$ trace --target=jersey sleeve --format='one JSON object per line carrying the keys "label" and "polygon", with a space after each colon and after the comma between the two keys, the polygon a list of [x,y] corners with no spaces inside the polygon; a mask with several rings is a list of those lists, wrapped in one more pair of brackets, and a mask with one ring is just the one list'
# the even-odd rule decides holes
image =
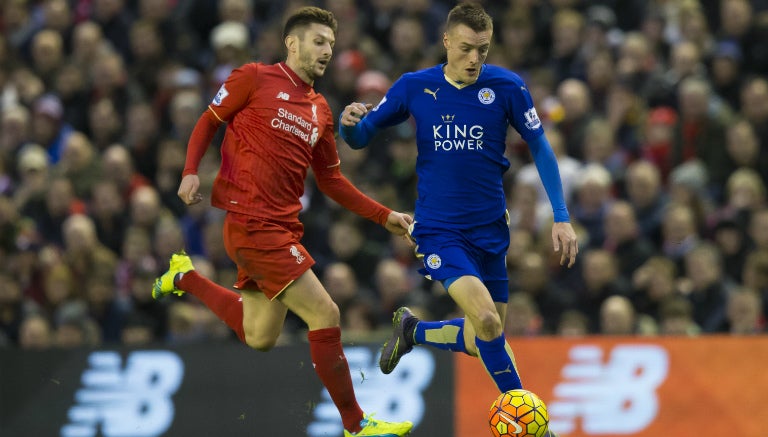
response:
{"label": "jersey sleeve", "polygon": [[250,63],[242,66],[232,71],[229,76],[219,89],[208,108],[220,122],[228,122],[243,108],[247,105],[253,88],[257,82],[258,64]]}
{"label": "jersey sleeve", "polygon": [[527,143],[545,133],[535,108],[531,95],[522,79],[515,76],[509,85],[508,100],[508,115],[510,123]]}
{"label": "jersey sleeve", "polygon": [[410,115],[407,104],[407,85],[406,76],[403,76],[395,82],[380,102],[358,123],[354,126],[345,126],[339,123],[340,127],[339,132],[341,137],[353,148],[357,149],[365,147],[368,143],[378,131],[384,128],[396,125],[408,119]]}

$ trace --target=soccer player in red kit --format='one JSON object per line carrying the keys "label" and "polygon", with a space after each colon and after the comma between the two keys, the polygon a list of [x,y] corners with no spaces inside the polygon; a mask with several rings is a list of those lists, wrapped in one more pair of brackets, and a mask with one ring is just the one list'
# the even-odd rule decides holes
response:
{"label": "soccer player in red kit", "polygon": [[188,205],[203,200],[199,190],[198,166],[219,125],[228,123],[221,150],[222,162],[212,190],[212,205],[227,211],[223,229],[223,238],[228,255],[237,265],[239,294],[218,285],[195,272],[189,257],[183,251],[172,256],[169,270],[156,280],[153,290],[154,298],[187,292],[197,297],[236,332],[241,341],[255,349],[265,351],[274,347],[289,309],[307,323],[311,358],[316,371],[340,412],[346,436],[402,436],[410,432],[411,422],[383,422],[363,413],[355,397],[349,367],[341,345],[339,309],[310,268],[315,262],[300,242],[304,228],[298,218],[308,167],[312,167],[319,189],[347,209],[384,226],[393,234],[404,235],[412,220],[411,216],[390,210],[361,193],[341,174],[334,136],[334,118],[325,98],[313,90],[314,80],[323,75],[332,55],[337,23],[332,13],[315,7],[303,7],[287,18],[283,33],[287,54],[286,61],[272,65],[250,63],[234,70],[198,121],[189,141],[184,172],[177,194]]}

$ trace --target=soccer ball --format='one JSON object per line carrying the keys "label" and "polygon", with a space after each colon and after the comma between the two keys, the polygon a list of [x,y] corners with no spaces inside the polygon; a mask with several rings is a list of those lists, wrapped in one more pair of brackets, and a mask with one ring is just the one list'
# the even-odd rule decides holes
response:
{"label": "soccer ball", "polygon": [[547,408],[543,401],[534,393],[523,389],[515,389],[502,393],[493,403],[489,412],[489,425],[493,436],[498,437],[543,437],[547,435],[548,415]]}

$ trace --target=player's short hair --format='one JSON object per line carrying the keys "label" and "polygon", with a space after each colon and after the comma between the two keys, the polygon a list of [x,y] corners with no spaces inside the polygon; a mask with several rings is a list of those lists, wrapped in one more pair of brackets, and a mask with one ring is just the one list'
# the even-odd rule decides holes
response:
{"label": "player's short hair", "polygon": [[462,24],[467,26],[476,32],[487,31],[493,31],[493,21],[489,14],[487,14],[481,5],[473,3],[461,3],[453,8],[448,15],[446,25],[446,31],[457,25]]}
{"label": "player's short hair", "polygon": [[316,7],[309,6],[297,9],[296,11],[289,16],[284,26],[282,37],[284,39],[291,33],[298,28],[305,27],[315,23],[330,27],[335,34],[337,31],[337,20],[332,12]]}

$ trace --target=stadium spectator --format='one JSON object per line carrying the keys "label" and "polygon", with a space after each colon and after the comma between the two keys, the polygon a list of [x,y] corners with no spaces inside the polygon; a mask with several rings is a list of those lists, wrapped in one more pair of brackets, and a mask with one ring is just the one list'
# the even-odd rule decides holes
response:
{"label": "stadium spectator", "polygon": [[605,237],[605,217],[614,199],[613,190],[613,183],[610,173],[600,164],[592,163],[584,166],[577,177],[572,200],[569,205],[575,221],[585,228],[589,238],[585,243],[586,247],[591,247],[595,248],[602,247]]}
{"label": "stadium spectator", "polygon": [[52,347],[53,343],[53,334],[50,321],[40,314],[32,313],[25,317],[22,321],[19,328],[19,345],[22,349],[29,350],[46,350]]}
{"label": "stadium spectator", "polygon": [[638,318],[634,308],[630,300],[625,296],[613,295],[604,300],[600,308],[600,333],[604,335],[621,335],[626,336],[633,335],[638,333]]}
{"label": "stadium spectator", "polygon": [[594,115],[592,108],[592,103],[589,89],[584,81],[574,78],[564,79],[557,87],[556,96],[563,108],[563,118],[554,125],[563,135],[566,153],[570,156],[579,160],[584,160],[584,140],[587,126]]}
{"label": "stadium spectator", "polygon": [[542,322],[540,313],[535,302],[531,299],[530,295],[519,292],[511,292],[509,298],[507,307],[508,315],[507,314],[504,330],[506,336],[513,337],[530,337],[542,334]]}
{"label": "stadium spectator", "polygon": [[632,206],[638,223],[640,235],[645,237],[658,244],[660,240],[663,215],[668,203],[668,195],[663,189],[660,170],[647,161],[640,160],[634,162],[628,166],[624,183],[626,198]]}
{"label": "stadium spectator", "polygon": [[25,316],[25,306],[27,306],[22,293],[21,285],[13,272],[2,269],[0,272],[0,330],[3,334],[3,337],[15,345],[19,344],[21,326]]}
{"label": "stadium spectator", "polygon": [[751,289],[744,287],[738,287],[729,294],[727,303],[726,314],[726,320],[722,330],[733,335],[754,335],[764,332],[764,321],[762,317],[762,308],[763,304],[760,294]]}
{"label": "stadium spectator", "polygon": [[642,265],[634,271],[631,277],[632,285],[632,292],[630,296],[635,310],[640,314],[646,315],[661,323],[662,317],[662,308],[666,300],[672,297],[681,295],[677,289],[678,272],[675,263],[665,257],[656,255],[650,258]]}
{"label": "stadium spectator", "polygon": [[[563,312],[573,307],[574,301],[572,294],[565,290],[549,279],[549,264],[543,255],[536,251],[528,251],[521,255],[517,268],[511,271],[510,291],[515,291],[519,294],[527,296],[535,307],[539,319],[537,333],[552,334],[556,331],[558,323]],[[509,315],[516,314],[510,310]]]}
{"label": "stadium spectator", "polygon": [[563,337],[582,337],[590,334],[589,327],[589,321],[586,315],[577,310],[571,309],[564,312],[561,316],[558,324],[557,335]]}
{"label": "stadium spectator", "polygon": [[639,228],[633,207],[630,203],[624,200],[620,200],[611,204],[606,213],[604,222],[605,238],[602,248],[612,253],[616,257],[620,275],[627,279],[631,278],[634,272],[655,253],[655,248],[651,240],[641,234]]}
{"label": "stadium spectator", "polygon": [[697,336],[701,332],[700,328],[693,319],[693,311],[691,302],[683,296],[675,296],[663,300],[660,310],[660,319],[659,323],[661,335],[672,336]]}
{"label": "stadium spectator", "polygon": [[588,318],[590,333],[600,333],[600,310],[605,300],[614,295],[628,296],[630,292],[630,283],[619,275],[617,262],[611,253],[601,249],[590,249],[584,252],[581,267],[581,282],[575,288],[575,296],[576,302],[574,308],[578,310]]}
{"label": "stadium spectator", "polygon": [[691,301],[693,308],[693,319],[701,328],[705,332],[716,332],[720,330],[726,318],[726,304],[729,294],[736,285],[732,279],[724,276],[721,255],[716,246],[708,242],[702,242],[685,255],[685,274],[680,287],[682,293]]}
{"label": "stadium spectator", "polygon": [[60,161],[53,167],[52,172],[55,175],[66,177],[72,185],[76,197],[82,200],[86,201],[90,200],[93,188],[101,177],[101,171],[100,162],[96,151],[87,135],[79,131],[75,131],[70,134],[65,143],[62,152]]}

